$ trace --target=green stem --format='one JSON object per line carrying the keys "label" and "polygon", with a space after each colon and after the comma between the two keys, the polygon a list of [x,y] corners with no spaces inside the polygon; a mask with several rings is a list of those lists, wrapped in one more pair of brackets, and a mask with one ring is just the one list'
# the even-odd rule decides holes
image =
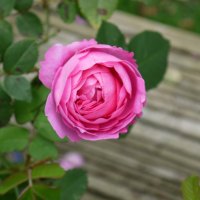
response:
{"label": "green stem", "polygon": [[46,35],[47,41],[49,36],[50,22],[50,10],[48,5],[47,3],[46,12]]}
{"label": "green stem", "polygon": [[47,42],[49,38],[50,21],[50,12],[48,0],[42,0],[43,8],[45,11],[45,26],[46,24],[44,38],[45,38]]}
{"label": "green stem", "polygon": [[38,67],[34,67],[31,71],[32,72],[37,72],[38,74],[39,68],[39,67],[37,68]]}
{"label": "green stem", "polygon": [[45,12],[45,25],[44,34],[42,40],[38,42],[38,44],[39,46],[43,44],[48,42],[50,38],[51,38],[57,35],[60,31],[59,29],[55,30],[55,32],[51,33],[50,32],[50,26],[51,28],[50,20],[50,16],[51,12],[49,4],[49,0],[42,0],[42,6]]}
{"label": "green stem", "polygon": [[32,168],[34,168],[38,166],[46,163],[52,160],[49,158],[48,158],[44,160],[41,160],[32,164],[31,167]]}
{"label": "green stem", "polygon": [[27,187],[19,194],[18,199],[20,199],[23,195],[29,188],[29,186]]}
{"label": "green stem", "polygon": [[52,38],[57,35],[60,31],[58,28],[55,32],[49,35],[48,34],[48,38],[45,37],[45,38],[38,42],[38,44],[39,46],[45,44],[47,42],[48,42],[49,39]]}
{"label": "green stem", "polygon": [[32,175],[32,169],[30,167],[28,170],[28,179],[29,187],[31,188],[33,186]]}

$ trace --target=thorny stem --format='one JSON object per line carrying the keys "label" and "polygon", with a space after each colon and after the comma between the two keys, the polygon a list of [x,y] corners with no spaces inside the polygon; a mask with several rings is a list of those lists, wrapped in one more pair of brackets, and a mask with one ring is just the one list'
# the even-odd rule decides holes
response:
{"label": "thorny stem", "polygon": [[26,193],[28,189],[33,187],[32,174],[32,168],[30,166],[31,162],[31,158],[29,154],[28,156],[27,154],[25,164],[25,168],[27,172],[28,178],[28,185],[19,195],[18,190],[18,188],[15,189],[15,192],[18,199],[20,199],[24,194],[25,193]]}
{"label": "thorny stem", "polygon": [[26,159],[25,166],[27,170],[28,175],[28,179],[29,187],[32,187],[33,186],[32,179],[32,168],[30,167],[31,159],[30,155],[27,155]]}
{"label": "thorny stem", "polygon": [[50,161],[52,159],[48,158],[44,160],[41,160],[32,164],[31,167],[32,168],[36,167],[37,166],[41,165]]}
{"label": "thorny stem", "polygon": [[51,12],[49,4],[49,0],[42,0],[42,6],[45,12],[45,30],[43,39],[40,41],[38,43],[39,46],[47,42],[48,42],[49,39],[57,35],[60,31],[59,29],[55,30],[55,32],[51,33],[50,28],[51,27],[50,20],[50,16]]}
{"label": "thorny stem", "polygon": [[[25,192],[29,189],[33,187],[32,171],[33,168],[35,167],[43,164],[50,161],[50,159],[47,159],[43,160],[33,163],[31,163],[31,159],[30,155],[27,155],[25,165],[28,177],[28,185],[21,193],[20,195],[17,187],[15,191],[18,198],[22,197]],[[34,195],[33,193],[33,197],[32,195],[33,200],[36,200]]]}
{"label": "thorny stem", "polygon": [[30,163],[31,159],[30,155],[27,155],[26,158],[25,167],[28,168]]}
{"label": "thorny stem", "polygon": [[28,179],[29,187],[31,188],[33,186],[32,177],[32,169],[30,168],[28,168]]}
{"label": "thorny stem", "polygon": [[29,154],[27,154],[26,158],[25,167],[27,170],[28,175],[28,179],[29,187],[32,187],[33,183],[32,182],[32,167],[30,166],[31,162],[31,158]]}
{"label": "thorny stem", "polygon": [[31,71],[32,72],[38,72],[39,71],[38,67],[34,67]]}

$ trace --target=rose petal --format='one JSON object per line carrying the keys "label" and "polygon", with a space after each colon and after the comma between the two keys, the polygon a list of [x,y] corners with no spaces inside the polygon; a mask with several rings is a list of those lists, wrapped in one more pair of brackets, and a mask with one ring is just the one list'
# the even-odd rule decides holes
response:
{"label": "rose petal", "polygon": [[70,44],[65,46],[61,44],[56,44],[49,48],[45,55],[45,57],[44,61],[41,61],[40,64],[41,66],[39,74],[39,78],[46,87],[51,88],[53,79],[58,67],[63,66],[65,62],[71,58],[74,54],[81,50],[85,48],[96,44],[96,41],[93,39],[89,40],[85,40],[78,42],[74,42]]}
{"label": "rose petal", "polygon": [[110,135],[111,134],[96,135],[91,135],[84,132],[85,133],[79,133],[79,137],[85,140],[89,140],[94,141],[99,140],[114,139],[118,139],[119,137],[119,133],[114,134]]}
{"label": "rose petal", "polygon": [[[119,59],[120,60],[125,60],[137,66],[135,59],[133,58],[134,54],[133,52],[129,52],[119,47],[112,46],[103,44],[97,44],[95,45],[94,45],[90,47],[86,48],[80,52],[91,50],[90,51],[90,53],[93,52],[100,52],[104,53],[108,56],[113,56]],[[110,60],[108,61],[112,61],[114,60]]]}
{"label": "rose petal", "polygon": [[65,46],[61,44],[56,44],[49,48],[45,55],[45,60],[40,62],[41,67],[39,73],[39,78],[46,87],[51,88],[51,85],[56,71],[58,67],[60,67],[64,62],[66,57],[65,52]]}
{"label": "rose petal", "polygon": [[61,69],[58,75],[58,71],[56,74],[56,81],[53,82],[53,90],[56,91],[60,91],[58,92],[53,92],[56,105],[58,106],[60,102],[62,96],[65,88],[66,87],[66,83],[67,81],[74,69],[76,69],[77,66],[79,62],[80,57],[84,56],[86,54],[79,54],[74,56],[70,59],[68,61]]}
{"label": "rose petal", "polygon": [[72,141],[79,141],[80,139],[80,138],[76,133],[75,131],[69,128],[64,124],[60,115],[56,112],[56,107],[53,98],[52,94],[50,93],[47,99],[46,105],[45,108],[45,114],[47,117],[49,121],[53,128],[56,132],[60,138],[64,138],[66,136]]}

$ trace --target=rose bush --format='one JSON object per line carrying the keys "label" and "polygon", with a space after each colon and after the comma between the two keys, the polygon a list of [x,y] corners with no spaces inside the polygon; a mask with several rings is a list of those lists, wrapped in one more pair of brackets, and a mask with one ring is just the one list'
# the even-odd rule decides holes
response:
{"label": "rose bush", "polygon": [[40,62],[41,66],[39,77],[43,84],[51,90],[46,103],[45,113],[50,123],[60,138],[67,136],[71,141],[78,141],[82,139],[87,140],[92,140],[111,139],[118,138],[120,133],[126,133],[128,126],[134,123],[137,118],[141,116],[142,110],[146,101],[145,83],[138,70],[137,64],[133,57],[133,53],[129,52],[117,47],[100,44],[93,40],[85,40],[67,45],[57,44],[53,46],[46,52],[44,60]]}

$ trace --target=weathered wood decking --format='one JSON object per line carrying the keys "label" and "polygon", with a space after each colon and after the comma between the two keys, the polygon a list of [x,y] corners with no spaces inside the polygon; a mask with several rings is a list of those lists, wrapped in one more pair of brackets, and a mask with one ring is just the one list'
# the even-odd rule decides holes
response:
{"label": "weathered wood decking", "polygon": [[[148,104],[144,111],[144,116],[133,128],[130,135],[125,139],[115,141],[85,142],[70,144],[64,144],[60,147],[61,152],[72,151],[78,151],[83,154],[87,162],[85,168],[87,169],[89,177],[89,189],[83,200],[177,200],[181,199],[180,188],[180,182],[187,176],[191,174],[200,174],[200,37],[193,34],[140,18],[117,12],[112,18],[111,21],[118,25],[127,36],[127,39],[138,32],[147,29],[154,30],[162,32],[165,37],[169,38],[172,44],[172,48],[169,61],[169,67],[163,83],[155,90],[148,92]],[[87,27],[75,24],[71,25],[64,24],[56,17],[51,19],[51,24],[62,30],[47,46],[56,42],[66,43],[85,38],[89,38],[94,36],[94,31]]]}

